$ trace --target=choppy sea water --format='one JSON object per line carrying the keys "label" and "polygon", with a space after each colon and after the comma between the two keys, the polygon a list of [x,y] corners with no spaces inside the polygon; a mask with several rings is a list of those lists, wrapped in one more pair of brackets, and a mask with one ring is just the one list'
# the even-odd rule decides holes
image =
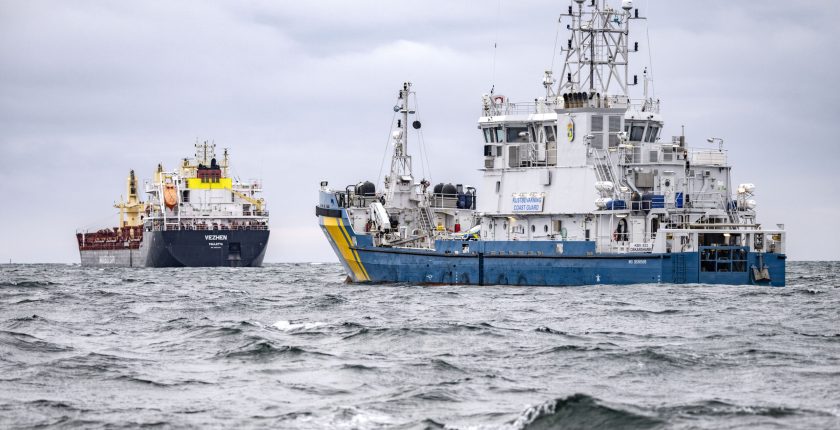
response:
{"label": "choppy sea water", "polygon": [[628,428],[839,428],[840,416],[840,263],[790,263],[786,288],[691,285],[650,285],[556,288],[377,285],[348,285],[338,264],[284,264],[255,269],[94,269],[57,265],[0,265],[0,428],[61,427],[174,427],[467,429]]}

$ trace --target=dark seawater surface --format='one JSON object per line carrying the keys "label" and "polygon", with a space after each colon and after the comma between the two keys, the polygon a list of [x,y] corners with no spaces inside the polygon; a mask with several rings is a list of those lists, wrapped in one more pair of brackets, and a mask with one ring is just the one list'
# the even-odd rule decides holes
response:
{"label": "dark seawater surface", "polygon": [[59,265],[0,265],[0,429],[58,426],[63,428],[168,427],[396,429],[699,428],[840,428],[840,263],[795,263],[789,263],[788,287],[673,285],[598,286],[565,288],[348,285],[338,264],[284,264],[255,269],[93,269]]}

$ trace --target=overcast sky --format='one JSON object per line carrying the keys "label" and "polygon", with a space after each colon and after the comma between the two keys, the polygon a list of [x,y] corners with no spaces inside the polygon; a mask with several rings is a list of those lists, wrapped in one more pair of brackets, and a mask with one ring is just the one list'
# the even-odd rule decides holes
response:
{"label": "overcast sky", "polygon": [[[192,152],[195,139],[213,139],[219,148],[229,146],[235,173],[243,178],[262,177],[271,217],[272,234],[266,261],[336,261],[314,215],[319,180],[327,180],[336,187],[378,177],[398,88],[405,79],[415,83],[430,164],[425,171],[433,180],[477,185],[483,160],[481,136],[476,128],[481,95],[492,87],[514,100],[532,100],[542,94],[541,74],[552,65],[558,14],[567,8],[567,1],[260,1],[0,1],[0,260],[20,262],[79,262],[74,230],[117,225],[117,211],[110,206],[123,194],[129,168],[148,180],[158,161],[169,167]],[[732,183],[755,182],[760,222],[770,226],[784,222],[788,231],[788,255],[795,260],[840,259],[839,199],[835,194],[840,177],[840,133],[837,41],[840,37],[840,1],[635,1],[648,21],[634,23],[630,40],[639,41],[643,51],[633,56],[635,74],[648,65],[648,34],[656,97],[661,98],[667,139],[685,125],[689,145],[706,146],[706,137],[723,137],[734,167]],[[424,173],[415,160],[418,177]]]}

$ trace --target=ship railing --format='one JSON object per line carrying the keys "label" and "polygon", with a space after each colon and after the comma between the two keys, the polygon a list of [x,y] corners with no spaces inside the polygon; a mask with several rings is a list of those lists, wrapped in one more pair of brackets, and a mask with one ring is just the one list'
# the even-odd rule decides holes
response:
{"label": "ship railing", "polygon": [[476,206],[476,195],[469,193],[445,194],[441,193],[431,194],[429,201],[430,207],[444,209],[469,209],[474,210]]}
{"label": "ship railing", "polygon": [[335,194],[337,203],[339,207],[348,208],[356,207],[357,208],[367,207],[371,204],[378,201],[383,202],[385,197],[382,194],[370,195],[349,194],[342,191],[336,191]]}
{"label": "ship railing", "polygon": [[244,219],[240,221],[222,222],[190,222],[170,223],[154,222],[147,226],[147,230],[152,231],[223,231],[246,230],[269,230],[268,223],[263,221],[256,221]]}
{"label": "ship railing", "polygon": [[717,192],[705,192],[701,193],[688,193],[689,198],[687,203],[684,201],[684,207],[699,209],[725,209],[726,207],[725,201],[723,193]]}
{"label": "ship railing", "polygon": [[[257,210],[237,212],[229,211],[212,211],[190,210],[182,210],[180,217],[183,221],[184,218],[242,218],[246,217],[259,218],[265,218],[269,217],[269,210]],[[163,219],[163,215],[159,212],[155,212],[150,214],[147,219]],[[167,215],[167,220],[177,219],[179,215]]]}

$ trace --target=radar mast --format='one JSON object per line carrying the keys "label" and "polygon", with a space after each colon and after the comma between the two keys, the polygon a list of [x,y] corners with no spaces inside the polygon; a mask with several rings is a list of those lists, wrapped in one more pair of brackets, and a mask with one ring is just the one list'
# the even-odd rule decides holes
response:
{"label": "radar mast", "polygon": [[565,46],[560,50],[566,54],[562,73],[559,79],[558,93],[570,93],[579,92],[598,93],[605,96],[612,91],[617,91],[612,95],[622,95],[629,98],[629,86],[637,84],[637,76],[631,83],[628,69],[630,52],[638,52],[638,42],[634,42],[633,51],[629,47],[629,23],[631,19],[639,19],[637,8],[632,14],[632,1],[624,0],[620,11],[606,5],[605,0],[592,0],[588,2],[581,0],[574,0],[575,5],[570,5],[567,13],[561,15],[561,23],[564,17],[569,17],[572,22],[566,26],[572,32]]}

